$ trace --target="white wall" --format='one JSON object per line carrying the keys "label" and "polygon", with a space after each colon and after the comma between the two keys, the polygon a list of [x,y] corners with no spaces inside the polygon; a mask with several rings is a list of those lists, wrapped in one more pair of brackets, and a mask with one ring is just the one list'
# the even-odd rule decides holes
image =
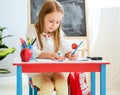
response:
{"label": "white wall", "polygon": [[96,42],[93,47],[91,51],[91,56],[101,56],[106,60],[110,61],[112,63],[108,66],[107,67],[107,83],[108,87],[119,86],[120,88],[120,76],[119,72],[120,74],[120,69],[119,65],[120,60],[119,55],[120,57],[120,7],[118,8],[105,8],[101,9],[100,28],[98,34],[98,36]]}
{"label": "white wall", "polygon": [[[6,39],[8,40],[5,40],[5,43],[10,47],[14,47],[16,48],[16,52],[13,54],[9,55],[2,61],[0,61],[0,68],[8,68],[13,72],[7,75],[9,75],[13,74],[14,71],[15,73],[15,69],[12,64],[12,61],[14,57],[19,56],[20,47],[20,43],[19,39],[20,37],[24,37],[26,32],[27,26],[27,1],[29,0],[0,0],[0,26],[4,27],[8,27],[7,28],[4,32],[4,35],[10,34],[14,36]],[[5,74],[4,76],[6,76]]]}

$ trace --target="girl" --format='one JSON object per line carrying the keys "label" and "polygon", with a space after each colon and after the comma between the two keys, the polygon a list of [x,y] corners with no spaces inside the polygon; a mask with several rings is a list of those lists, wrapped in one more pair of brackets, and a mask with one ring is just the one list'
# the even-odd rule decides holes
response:
{"label": "girl", "polygon": [[[64,60],[65,58],[65,57],[71,60],[72,60],[76,59],[77,55],[76,54],[71,56],[71,46],[69,46],[68,42],[64,40],[63,33],[61,27],[61,23],[64,13],[64,12],[63,8],[61,4],[55,0],[46,0],[42,6],[40,12],[38,16],[38,20],[37,20],[36,24],[30,27],[27,33],[27,38],[33,39],[31,38],[37,38],[36,43],[35,43],[33,48],[34,54],[35,57],[45,59],[60,60]],[[34,74],[36,75],[32,76],[33,84],[37,86],[40,90],[39,95],[51,95],[54,89],[55,86],[56,90],[57,95],[68,95],[68,85],[67,83],[68,73],[60,73],[62,72],[55,73],[51,73],[47,72],[49,73],[44,73]],[[61,51],[63,55],[64,56],[60,56],[58,55],[58,51]]]}

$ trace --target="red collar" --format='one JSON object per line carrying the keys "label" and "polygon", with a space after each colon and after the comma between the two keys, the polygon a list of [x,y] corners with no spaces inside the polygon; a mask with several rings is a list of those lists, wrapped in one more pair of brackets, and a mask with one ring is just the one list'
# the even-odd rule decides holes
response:
{"label": "red collar", "polygon": [[51,33],[48,34],[43,32],[43,34],[42,32],[43,37],[47,38],[51,37]]}

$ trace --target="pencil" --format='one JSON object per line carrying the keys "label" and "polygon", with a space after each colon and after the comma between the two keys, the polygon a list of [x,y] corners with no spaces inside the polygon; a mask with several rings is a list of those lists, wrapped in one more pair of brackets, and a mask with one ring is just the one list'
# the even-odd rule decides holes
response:
{"label": "pencil", "polygon": [[27,38],[27,44],[30,45],[31,44],[30,39],[31,38]]}
{"label": "pencil", "polygon": [[82,42],[83,41],[81,41],[78,46],[72,53],[71,55],[74,55],[80,46],[81,46]]}
{"label": "pencil", "polygon": [[35,38],[32,43],[31,45],[33,45],[35,43],[36,39],[37,38]]}

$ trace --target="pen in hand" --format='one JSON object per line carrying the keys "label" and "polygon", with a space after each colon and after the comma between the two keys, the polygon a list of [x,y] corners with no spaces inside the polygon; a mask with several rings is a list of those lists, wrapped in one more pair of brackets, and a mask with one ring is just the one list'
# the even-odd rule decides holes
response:
{"label": "pen in hand", "polygon": [[72,53],[71,55],[74,55],[80,46],[81,46],[82,42],[83,41],[81,41],[78,46]]}

